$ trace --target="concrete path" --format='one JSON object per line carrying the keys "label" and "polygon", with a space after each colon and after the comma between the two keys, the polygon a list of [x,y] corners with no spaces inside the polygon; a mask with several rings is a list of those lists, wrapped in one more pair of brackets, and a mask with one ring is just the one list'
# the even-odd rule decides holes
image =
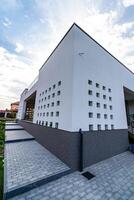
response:
{"label": "concrete path", "polygon": [[6,125],[18,125],[18,123],[14,122],[10,121],[12,122],[6,122]]}
{"label": "concrete path", "polygon": [[5,134],[5,140],[6,144],[8,142],[15,142],[31,140],[36,139],[34,137],[24,130],[14,130],[12,131],[11,129],[10,131],[6,131]]}
{"label": "concrete path", "polygon": [[38,143],[36,141],[32,140],[32,141],[19,142],[13,143],[6,143],[5,148],[5,194],[6,198],[22,193],[22,192],[30,190],[30,189],[38,186],[66,174],[70,173],[70,168],[51,153],[46,149]]}
{"label": "concrete path", "polygon": [[15,197],[10,200],[134,200],[134,154],[129,152],[125,152],[114,157],[98,163],[93,165],[86,170],[88,170],[96,175],[93,179],[89,180],[82,176],[80,172],[75,172],[69,175],[63,177],[57,180],[47,184],[39,187],[21,195]]}
{"label": "concrete path", "polygon": [[24,130],[24,128],[22,126],[14,124],[15,125],[6,125],[5,128],[6,131],[17,130]]}

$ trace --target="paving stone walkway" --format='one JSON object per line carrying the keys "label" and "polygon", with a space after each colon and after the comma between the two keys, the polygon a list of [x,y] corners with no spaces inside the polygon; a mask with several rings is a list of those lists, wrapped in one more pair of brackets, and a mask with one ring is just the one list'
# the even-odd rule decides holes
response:
{"label": "paving stone walkway", "polygon": [[75,172],[69,175],[67,175],[57,180],[44,185],[30,191],[21,195],[12,198],[12,200],[134,200],[134,154],[129,152],[125,152],[114,157],[98,163],[93,165],[86,170],[88,170],[96,175],[92,180],[88,180],[79,173],[81,172]]}
{"label": "paving stone walkway", "polygon": [[32,183],[44,178],[69,170],[69,167],[61,161],[46,149],[38,143],[36,141],[32,140],[32,141],[19,142],[13,143],[6,143],[5,147],[5,151],[6,179],[5,181],[6,185],[5,192],[9,192],[15,190],[16,188],[20,188],[25,185]]}
{"label": "paving stone walkway", "polygon": [[35,138],[26,131],[24,130],[14,130],[12,131],[6,131],[5,134],[5,142],[14,142],[24,140],[34,139]]}

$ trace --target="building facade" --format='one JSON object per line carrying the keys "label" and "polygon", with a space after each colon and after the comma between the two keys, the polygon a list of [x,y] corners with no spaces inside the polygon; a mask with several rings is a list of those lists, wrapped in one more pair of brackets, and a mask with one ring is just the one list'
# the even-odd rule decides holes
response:
{"label": "building facade", "polygon": [[10,110],[14,112],[17,112],[19,107],[19,102],[14,102],[10,104],[12,105],[11,106]]}
{"label": "building facade", "polygon": [[39,75],[32,85],[27,89],[24,90],[21,96],[19,108],[17,117],[19,120],[24,119],[29,120],[40,125],[67,130],[72,132],[81,129],[84,131],[101,130],[127,129],[129,124],[129,119],[134,115],[134,74],[128,69],[105,49],[86,33],[77,25],[73,24],[69,30],[57,46],[39,71]]}

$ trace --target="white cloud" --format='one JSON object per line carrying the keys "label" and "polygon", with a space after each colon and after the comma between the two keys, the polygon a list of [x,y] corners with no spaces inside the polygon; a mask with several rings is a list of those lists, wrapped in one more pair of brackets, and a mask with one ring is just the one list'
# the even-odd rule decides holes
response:
{"label": "white cloud", "polygon": [[3,23],[4,26],[8,27],[12,25],[12,22],[6,17],[5,16]]}
{"label": "white cloud", "polygon": [[16,43],[16,46],[15,51],[18,53],[22,52],[24,50],[24,46],[20,43]]}
{"label": "white cloud", "polygon": [[[5,49],[1,47],[0,48],[0,70],[1,74],[0,79],[0,108],[10,107],[10,102],[11,102],[17,99],[19,99],[19,97],[21,93],[24,89],[24,87],[28,86],[30,82],[32,82],[37,73],[37,69],[36,71],[32,64],[33,63],[29,64],[26,63],[24,58],[11,53]],[[7,98],[10,97],[12,98]]]}
{"label": "white cloud", "polygon": [[131,5],[134,5],[134,0],[123,0],[123,3],[125,7],[127,7]]}
{"label": "white cloud", "polygon": [[[64,1],[58,0],[53,1],[49,0],[41,1],[43,0],[35,0],[36,4],[34,8],[38,14],[38,21],[31,23],[28,29],[22,29],[17,36],[17,34],[12,34],[6,39],[11,43],[16,46],[15,51],[18,53],[23,53],[24,56],[22,58],[21,54],[17,55],[11,53],[4,48],[0,48],[0,67],[0,74],[2,74],[0,77],[0,90],[2,95],[7,95],[17,98],[21,92],[24,88],[25,84],[28,85],[34,78],[38,73],[38,70],[50,54],[55,47],[72,24],[74,22],[81,26],[84,30],[96,40],[130,69],[134,72],[134,57],[132,52],[134,52],[134,36],[128,37],[127,36],[128,31],[134,27],[134,22],[124,23],[121,24],[117,23],[120,18],[123,14],[125,7],[133,4],[134,0],[118,0],[118,3],[115,8],[104,12],[98,8],[100,7],[104,0],[93,1],[95,0],[73,0]],[[13,9],[19,9],[19,7],[15,0],[11,0],[10,5]],[[26,13],[27,14],[23,14],[24,18],[28,21],[30,20],[30,14]],[[12,81],[17,79],[18,82]],[[123,36],[125,33],[126,37]],[[2,104],[0,104],[1,109]]]}

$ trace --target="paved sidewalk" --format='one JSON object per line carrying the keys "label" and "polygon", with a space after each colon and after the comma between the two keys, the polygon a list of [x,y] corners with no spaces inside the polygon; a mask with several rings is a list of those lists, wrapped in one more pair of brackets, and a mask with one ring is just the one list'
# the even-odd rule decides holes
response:
{"label": "paved sidewalk", "polygon": [[10,142],[23,141],[33,139],[35,138],[26,131],[22,130],[14,130],[12,131],[6,131],[5,134],[5,142]]}
{"label": "paved sidewalk", "polygon": [[6,181],[5,179],[6,187],[6,191],[4,192],[9,192],[21,187],[37,181],[41,179],[45,179],[46,178],[62,172],[64,172],[70,169],[69,167],[52,154],[46,149],[38,143],[36,141],[32,140],[32,141],[19,142],[15,143],[6,143],[5,148],[5,154],[6,174]]}
{"label": "paved sidewalk", "polygon": [[88,170],[96,175],[96,177],[90,180],[88,180],[84,177],[78,172],[73,173],[69,175],[63,177],[46,185],[41,186],[28,192],[11,199],[14,200],[134,200],[134,154],[129,152],[125,152],[114,157],[98,163],[93,165],[86,170]]}

